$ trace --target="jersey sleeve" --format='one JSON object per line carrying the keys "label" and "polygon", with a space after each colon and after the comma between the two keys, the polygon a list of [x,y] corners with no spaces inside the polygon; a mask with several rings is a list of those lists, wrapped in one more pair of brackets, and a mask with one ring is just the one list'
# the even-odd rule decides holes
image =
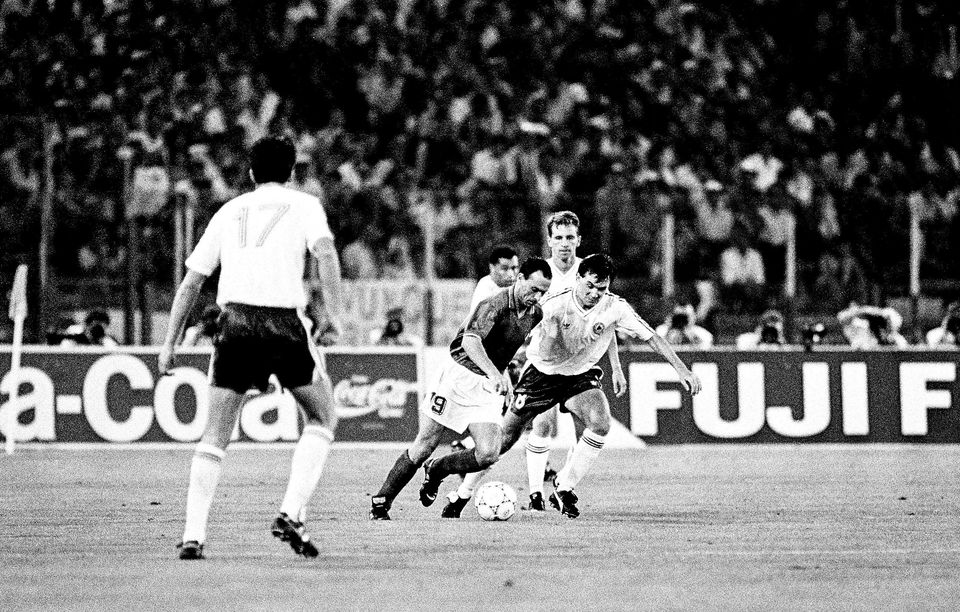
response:
{"label": "jersey sleeve", "polygon": [[501,311],[506,307],[507,300],[503,299],[503,295],[499,294],[481,301],[471,315],[464,330],[463,336],[476,336],[484,339],[490,332],[501,315]]}
{"label": "jersey sleeve", "polygon": [[649,340],[655,333],[654,329],[636,313],[634,309],[625,301],[620,298],[616,305],[618,319],[616,325],[617,331],[624,331],[631,335],[636,337],[643,341]]}
{"label": "jersey sleeve", "polygon": [[319,239],[326,238],[333,239],[324,208],[319,199],[315,198],[311,198],[310,202],[305,208],[305,235],[307,243],[307,248],[313,247]]}
{"label": "jersey sleeve", "polygon": [[220,264],[220,258],[224,227],[224,215],[219,212],[213,215],[204,232],[190,256],[185,261],[186,268],[209,277]]}

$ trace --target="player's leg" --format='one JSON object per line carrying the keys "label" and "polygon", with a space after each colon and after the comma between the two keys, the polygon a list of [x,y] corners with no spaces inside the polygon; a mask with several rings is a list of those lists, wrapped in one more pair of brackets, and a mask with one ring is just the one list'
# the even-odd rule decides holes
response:
{"label": "player's leg", "polygon": [[292,311],[270,316],[268,329],[274,336],[261,353],[265,363],[264,371],[275,374],[281,386],[289,390],[303,411],[305,425],[294,451],[286,491],[280,507],[280,512],[271,526],[271,532],[278,539],[289,544],[296,554],[314,558],[319,552],[304,524],[307,504],[318,484],[334,438],[336,419],[332,388],[325,366],[325,361],[310,338],[300,315]]}
{"label": "player's leg", "polygon": [[206,539],[206,530],[210,508],[221,473],[223,459],[232,434],[243,398],[243,394],[223,387],[211,386],[209,390],[209,408],[206,426],[200,441],[197,445],[192,459],[187,497],[185,526],[180,551],[180,559],[198,559],[203,557],[202,549]]}
{"label": "player's leg", "polygon": [[[480,471],[465,474],[464,479],[458,488],[447,495],[447,503],[440,515],[445,518],[459,518],[461,512],[490,468],[489,467]],[[533,417],[532,414],[519,415],[509,409],[504,416],[503,429],[501,435],[501,442],[498,455],[501,456],[513,447],[521,436],[524,429]]]}
{"label": "player's leg", "polygon": [[389,520],[389,511],[395,498],[410,481],[417,472],[420,467],[439,445],[443,435],[447,428],[430,418],[423,418],[417,435],[412,445],[400,454],[377,493],[372,498],[372,505],[370,518],[374,520]]}
{"label": "player's leg", "polygon": [[286,516],[301,524],[304,522],[306,505],[312,496],[318,484],[334,438],[337,420],[333,402],[331,385],[327,376],[323,375],[316,383],[290,389],[291,393],[303,410],[306,422],[293,454],[288,484],[280,509],[281,514]]}
{"label": "player's leg", "polygon": [[565,406],[585,427],[575,447],[571,458],[558,475],[555,482],[556,490],[550,497],[550,504],[571,518],[578,516],[577,499],[573,491],[589,470],[602,450],[610,425],[610,414],[608,401],[602,390],[595,388],[582,392],[566,401]]}
{"label": "player's leg", "polygon": [[553,445],[557,430],[557,407],[555,406],[534,418],[531,431],[528,435],[525,450],[529,490],[532,495],[536,493],[543,495],[543,484],[549,460],[549,451]]}

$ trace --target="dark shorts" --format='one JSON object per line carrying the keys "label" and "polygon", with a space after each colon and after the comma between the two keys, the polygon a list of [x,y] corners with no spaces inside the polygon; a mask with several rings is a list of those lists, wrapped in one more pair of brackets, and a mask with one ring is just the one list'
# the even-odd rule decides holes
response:
{"label": "dark shorts", "polygon": [[514,402],[510,410],[519,416],[531,418],[548,410],[555,405],[559,405],[561,411],[566,412],[565,401],[591,389],[600,389],[603,372],[599,367],[594,367],[584,373],[572,376],[543,374],[531,364],[523,372],[514,390]]}
{"label": "dark shorts", "polygon": [[226,304],[218,318],[219,331],[214,341],[214,351],[212,361],[212,385],[244,393],[253,386],[263,393],[267,390],[269,375],[274,374],[284,388],[297,388],[311,383],[316,365],[305,327],[295,309],[242,305],[244,304]]}

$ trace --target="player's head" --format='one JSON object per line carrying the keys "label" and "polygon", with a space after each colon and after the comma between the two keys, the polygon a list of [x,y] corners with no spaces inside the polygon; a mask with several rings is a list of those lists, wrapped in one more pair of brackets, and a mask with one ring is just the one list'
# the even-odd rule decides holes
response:
{"label": "player's head", "polygon": [[595,306],[603,296],[607,293],[615,271],[612,259],[607,254],[593,254],[583,259],[578,268],[576,288],[576,296],[583,306],[589,308]]}
{"label": "player's head", "polygon": [[272,183],[270,182],[283,183],[288,181],[292,173],[296,159],[296,149],[292,142],[286,137],[264,137],[256,142],[250,152],[250,174],[253,181],[257,184]]}
{"label": "player's head", "polygon": [[548,245],[551,251],[551,257],[566,261],[573,259],[576,255],[576,249],[580,246],[581,238],[579,229],[580,223],[578,216],[570,211],[559,211],[550,216],[546,226],[548,238]]}
{"label": "player's head", "polygon": [[508,287],[513,284],[518,273],[519,265],[519,261],[516,251],[511,247],[507,245],[498,245],[491,251],[489,259],[489,271],[491,278],[499,288]]}
{"label": "player's head", "polygon": [[552,277],[552,270],[546,260],[538,257],[530,257],[524,261],[519,270],[516,283],[516,293],[517,299],[527,306],[535,305],[549,289]]}

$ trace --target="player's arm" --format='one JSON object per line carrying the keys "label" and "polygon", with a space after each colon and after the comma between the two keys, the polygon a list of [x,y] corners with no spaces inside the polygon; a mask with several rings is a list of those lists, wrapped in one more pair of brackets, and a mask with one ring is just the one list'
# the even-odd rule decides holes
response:
{"label": "player's arm", "polygon": [[343,295],[341,269],[338,255],[331,237],[320,237],[310,249],[316,261],[320,290],[325,311],[330,324],[339,335],[341,329],[339,318],[342,308],[341,296]]}
{"label": "player's arm", "polygon": [[177,290],[171,309],[170,318],[165,339],[162,347],[158,356],[158,368],[161,375],[166,374],[172,365],[176,344],[183,331],[186,320],[192,310],[203,284],[207,277],[196,271],[188,269],[185,276]]}
{"label": "player's arm", "polygon": [[697,394],[701,388],[701,383],[699,379],[686,365],[678,356],[671,346],[667,343],[665,339],[654,333],[646,341],[655,351],[665,358],[678,373],[682,385],[693,395]]}
{"label": "player's arm", "polygon": [[611,367],[611,376],[614,392],[617,397],[621,397],[626,391],[627,387],[627,383],[620,360],[619,353],[619,348],[616,333],[614,333],[611,339],[608,349],[608,356]]}
{"label": "player's arm", "polygon": [[484,373],[494,384],[497,392],[506,394],[509,402],[512,394],[512,386],[508,375],[503,371],[499,371],[488,356],[481,340],[489,334],[496,322],[504,305],[502,296],[495,296],[481,301],[476,310],[472,313],[464,331],[462,342],[462,348],[471,361],[481,369]]}
{"label": "player's arm", "polygon": [[654,351],[661,355],[677,372],[682,384],[692,395],[698,393],[702,387],[698,377],[694,374],[690,370],[677,355],[671,346],[623,300],[617,303],[618,313],[617,327],[634,336],[648,343]]}

